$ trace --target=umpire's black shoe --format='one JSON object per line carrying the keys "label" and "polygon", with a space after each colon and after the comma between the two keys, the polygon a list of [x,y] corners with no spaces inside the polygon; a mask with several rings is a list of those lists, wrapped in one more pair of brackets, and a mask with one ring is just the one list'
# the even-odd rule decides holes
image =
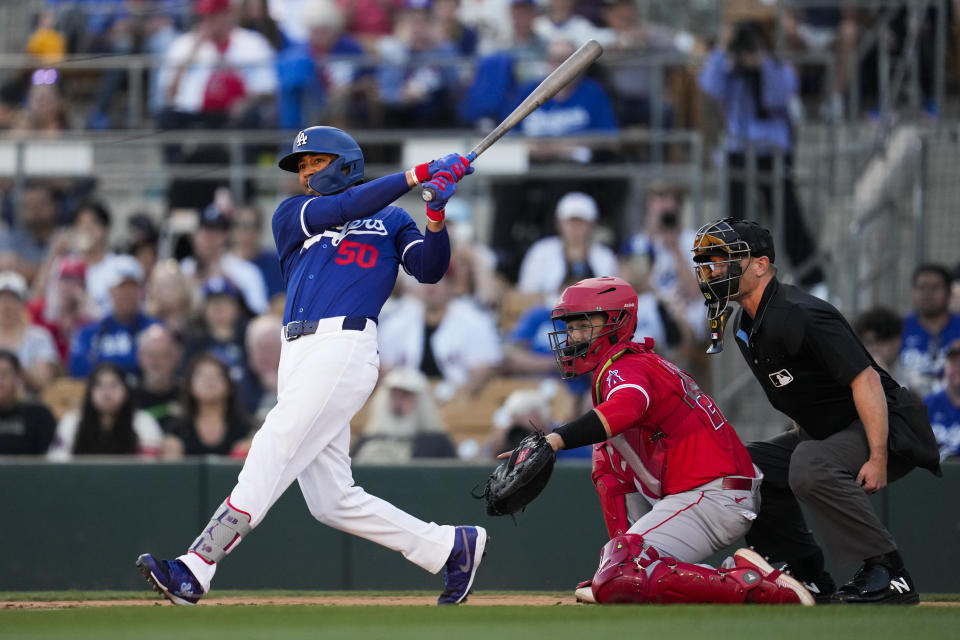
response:
{"label": "umpire's black shoe", "polygon": [[915,589],[912,579],[904,567],[894,572],[884,564],[874,563],[866,563],[857,572],[851,581],[841,586],[836,595],[838,600],[843,603],[852,604],[870,603],[877,604],[919,604],[919,595]]}
{"label": "umpire's black shoe", "polygon": [[803,584],[813,596],[817,605],[837,603],[836,591],[837,591],[835,582],[831,575],[824,571],[816,580],[806,581]]}

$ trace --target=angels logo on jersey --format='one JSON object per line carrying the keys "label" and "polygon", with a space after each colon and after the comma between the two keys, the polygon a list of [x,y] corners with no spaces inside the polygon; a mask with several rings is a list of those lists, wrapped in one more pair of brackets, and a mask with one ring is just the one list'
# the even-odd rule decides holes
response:
{"label": "angels logo on jersey", "polygon": [[790,372],[785,369],[780,369],[782,370],[769,374],[769,377],[773,385],[778,388],[784,387],[793,381],[794,379]]}
{"label": "angels logo on jersey", "polygon": [[626,381],[622,378],[617,370],[612,370],[607,373],[607,379],[606,383],[608,387],[612,387],[615,380],[622,383]]}

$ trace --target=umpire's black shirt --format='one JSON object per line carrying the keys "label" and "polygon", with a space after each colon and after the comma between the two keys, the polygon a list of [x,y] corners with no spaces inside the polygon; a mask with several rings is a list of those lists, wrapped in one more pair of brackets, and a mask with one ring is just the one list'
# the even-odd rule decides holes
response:
{"label": "umpire's black shirt", "polygon": [[737,344],[772,405],[791,418],[812,438],[821,439],[846,428],[858,418],[850,384],[856,376],[870,365],[879,373],[885,391],[897,390],[900,385],[874,361],[840,312],[830,304],[791,285],[781,284],[775,277],[767,284],[754,319],[740,309],[734,323]]}

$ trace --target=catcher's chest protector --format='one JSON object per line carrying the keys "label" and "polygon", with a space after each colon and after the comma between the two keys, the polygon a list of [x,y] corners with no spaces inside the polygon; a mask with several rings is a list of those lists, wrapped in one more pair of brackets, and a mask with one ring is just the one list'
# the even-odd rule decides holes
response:
{"label": "catcher's chest protector", "polygon": [[602,550],[600,566],[592,581],[592,590],[597,602],[602,604],[625,603],[647,603],[658,604],[681,603],[789,603],[798,601],[792,591],[780,588],[751,569],[719,570],[693,564],[679,562],[672,558],[660,556],[654,548],[644,548],[642,535],[626,534],[609,540]]}

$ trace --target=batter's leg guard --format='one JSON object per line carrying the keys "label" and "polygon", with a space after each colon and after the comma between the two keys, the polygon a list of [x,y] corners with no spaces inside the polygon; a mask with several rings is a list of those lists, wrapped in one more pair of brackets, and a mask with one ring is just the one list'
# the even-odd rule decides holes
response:
{"label": "batter's leg guard", "polygon": [[703,603],[796,602],[794,591],[779,588],[776,583],[765,580],[755,569],[745,568],[719,570],[704,566],[680,562],[672,558],[660,555],[655,549],[644,544],[642,537],[633,533],[613,538],[603,549],[600,566],[591,584],[595,599],[601,604],[622,603]]}
{"label": "batter's leg guard", "polygon": [[593,452],[591,477],[595,485],[610,538],[624,534],[630,527],[627,511],[626,500],[626,495],[637,492],[636,488],[631,481],[619,472],[617,466],[622,460],[613,447],[607,444],[602,444],[595,447]]}
{"label": "batter's leg guard", "polygon": [[189,551],[196,554],[209,564],[214,564],[223,559],[237,544],[245,536],[251,531],[251,515],[235,508],[228,497],[215,512],[209,524],[190,547]]}

